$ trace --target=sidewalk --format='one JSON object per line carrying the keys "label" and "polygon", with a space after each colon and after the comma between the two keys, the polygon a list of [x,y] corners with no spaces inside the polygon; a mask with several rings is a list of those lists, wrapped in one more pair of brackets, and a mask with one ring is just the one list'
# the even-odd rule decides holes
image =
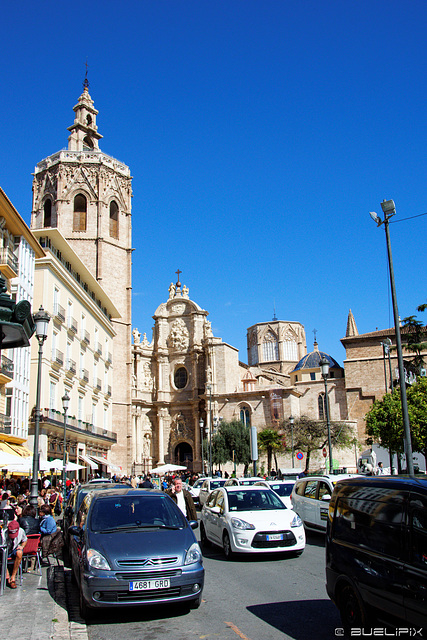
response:
{"label": "sidewalk", "polygon": [[0,598],[0,627],[2,631],[2,637],[12,640],[88,640],[86,624],[78,615],[78,603],[69,601],[67,583],[71,579],[70,572],[61,565],[57,565],[56,561],[50,567],[42,568],[43,576],[36,573],[23,573],[23,582],[21,587],[17,579],[17,589],[13,590],[7,587],[4,593]]}

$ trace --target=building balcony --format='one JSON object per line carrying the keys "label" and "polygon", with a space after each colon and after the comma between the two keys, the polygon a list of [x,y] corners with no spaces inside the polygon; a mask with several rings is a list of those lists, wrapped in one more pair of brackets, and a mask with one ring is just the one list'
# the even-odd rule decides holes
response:
{"label": "building balcony", "polygon": [[65,368],[66,368],[67,373],[74,375],[76,374],[76,363],[75,361],[71,359],[67,359],[66,362]]}
{"label": "building balcony", "polygon": [[102,390],[102,386],[101,379],[97,378],[95,382],[95,390],[100,391]]}
{"label": "building balcony", "polygon": [[111,397],[112,393],[112,389],[111,385],[108,385],[107,389],[106,394],[108,397]]}
{"label": "building balcony", "polygon": [[85,330],[86,331],[82,332],[82,336],[81,340],[87,345],[91,344],[90,343],[90,336],[89,332]]}
{"label": "building balcony", "polygon": [[68,331],[74,334],[77,334],[78,328],[78,324],[76,319],[70,316],[69,316],[68,320],[68,324],[67,327]]}
{"label": "building balcony", "polygon": [[63,352],[62,352],[57,349],[53,349],[52,354],[52,365],[56,365],[58,367],[62,367],[64,363],[64,356]]}
{"label": "building balcony", "polygon": [[5,384],[13,380],[14,370],[14,364],[12,360],[1,354],[0,365],[0,384]]}
{"label": "building balcony", "polygon": [[88,370],[84,369],[81,369],[80,372],[79,377],[80,381],[87,383],[89,382],[89,374]]}
{"label": "building balcony", "polygon": [[95,355],[102,356],[102,345],[98,342],[95,346]]}
{"label": "building balcony", "polygon": [[110,352],[108,352],[107,358],[106,362],[109,364],[112,364],[112,353]]}
{"label": "building balcony", "polygon": [[[79,441],[86,441],[93,440],[94,437],[99,437],[107,439],[113,442],[117,442],[117,434],[100,427],[96,426],[90,422],[80,420],[73,416],[67,416],[66,430],[76,433]],[[45,408],[40,410],[40,428],[42,432],[47,428],[49,433],[56,432],[62,437],[64,425],[64,414],[55,410]],[[34,421],[32,417],[30,424],[33,429]],[[0,415],[0,426],[1,424],[1,413]]]}
{"label": "building balcony", "polygon": [[65,309],[60,304],[56,303],[54,306],[54,319],[62,323],[65,321]]}
{"label": "building balcony", "polygon": [[2,247],[0,250],[0,270],[3,275],[9,280],[18,276],[19,268],[19,264],[18,259],[13,252],[9,247]]}

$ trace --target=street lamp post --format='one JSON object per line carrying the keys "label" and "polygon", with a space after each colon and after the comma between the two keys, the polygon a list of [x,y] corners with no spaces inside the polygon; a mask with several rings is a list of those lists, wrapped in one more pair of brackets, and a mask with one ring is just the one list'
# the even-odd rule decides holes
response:
{"label": "street lamp post", "polygon": [[293,437],[294,433],[293,428],[294,430],[294,417],[291,415],[289,418],[289,422],[291,426],[291,441],[292,461],[292,468],[296,467],[295,466],[294,461],[294,441]]}
{"label": "street lamp post", "polygon": [[202,473],[204,473],[204,460],[203,441],[203,433],[204,423],[203,418],[200,418],[199,423],[201,438],[201,448],[202,468]]}
{"label": "street lamp post", "polygon": [[65,508],[66,490],[66,430],[67,416],[70,400],[67,390],[62,398],[62,402],[64,413],[64,419],[63,442],[63,459],[62,480],[63,502]]}
{"label": "street lamp post", "polygon": [[207,385],[207,389],[209,392],[209,406],[208,421],[209,443],[209,473],[210,477],[213,477],[212,460],[212,385]]}
{"label": "street lamp post", "polygon": [[327,384],[327,380],[329,373],[329,360],[324,356],[320,359],[319,363],[321,370],[321,374],[323,378],[325,387],[325,405],[327,424],[328,445],[329,453],[329,473],[332,473],[333,465],[332,451],[331,430],[330,419],[329,402]]}
{"label": "street lamp post", "polygon": [[410,475],[414,475],[412,446],[406,391],[405,373],[404,370],[399,317],[393,265],[390,239],[389,228],[389,220],[396,212],[394,200],[385,200],[380,204],[384,215],[384,221],[374,212],[370,212],[371,218],[380,226],[384,223],[386,238],[392,299],[396,341],[401,399],[402,412],[404,431],[404,445],[407,467],[407,471]]}
{"label": "street lamp post", "polygon": [[33,320],[35,324],[35,331],[37,340],[39,345],[38,354],[37,384],[36,391],[36,401],[34,415],[34,430],[33,461],[31,485],[30,500],[30,504],[37,509],[38,497],[38,485],[39,463],[39,436],[40,414],[41,378],[42,359],[43,345],[47,337],[48,322],[51,320],[49,315],[41,305],[39,311],[33,315]]}

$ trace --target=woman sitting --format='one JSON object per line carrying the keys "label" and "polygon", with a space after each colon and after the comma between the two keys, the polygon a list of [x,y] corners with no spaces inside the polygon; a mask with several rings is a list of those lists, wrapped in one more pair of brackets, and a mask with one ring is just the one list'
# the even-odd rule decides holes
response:
{"label": "woman sitting", "polygon": [[36,509],[32,505],[28,505],[24,507],[21,517],[18,517],[18,521],[21,528],[25,531],[26,535],[32,534],[36,534],[40,533],[40,522],[38,518],[36,518]]}
{"label": "woman sitting", "polygon": [[42,564],[48,564],[47,559],[49,554],[54,554],[59,550],[55,542],[57,538],[62,538],[60,530],[57,528],[56,523],[52,515],[51,508],[49,505],[45,504],[40,507],[39,512],[41,517],[40,524],[40,532],[42,536],[41,540],[42,556]]}

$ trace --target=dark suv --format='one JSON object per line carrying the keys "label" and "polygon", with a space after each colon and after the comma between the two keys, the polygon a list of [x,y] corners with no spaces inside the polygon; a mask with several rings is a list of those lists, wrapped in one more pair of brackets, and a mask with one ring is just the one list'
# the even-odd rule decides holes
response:
{"label": "dark suv", "polygon": [[370,627],[378,620],[399,627],[402,622],[414,628],[427,628],[427,480],[408,476],[352,477],[341,481],[335,487],[329,506],[326,540],[326,583],[328,595],[339,608],[344,628],[349,634],[352,628]]}

